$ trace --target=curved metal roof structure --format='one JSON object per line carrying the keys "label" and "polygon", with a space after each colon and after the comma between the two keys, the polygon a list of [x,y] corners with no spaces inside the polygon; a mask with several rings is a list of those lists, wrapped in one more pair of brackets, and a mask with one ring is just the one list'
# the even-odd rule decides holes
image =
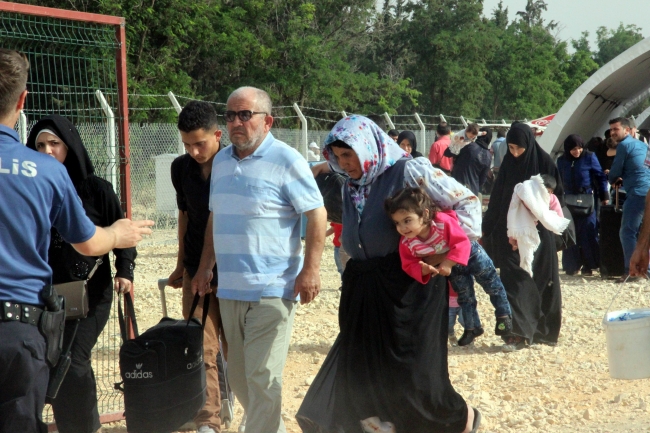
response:
{"label": "curved metal roof structure", "polygon": [[562,144],[565,137],[573,133],[581,135],[586,140],[595,135],[602,135],[608,127],[608,120],[615,117],[624,116],[639,102],[650,95],[650,36],[636,44],[603,66],[580,86],[564,104],[539,140],[540,145],[548,152],[553,155],[562,149]]}
{"label": "curved metal roof structure", "polygon": [[637,127],[639,129],[650,129],[650,107],[647,107],[642,113],[638,115],[636,119]]}

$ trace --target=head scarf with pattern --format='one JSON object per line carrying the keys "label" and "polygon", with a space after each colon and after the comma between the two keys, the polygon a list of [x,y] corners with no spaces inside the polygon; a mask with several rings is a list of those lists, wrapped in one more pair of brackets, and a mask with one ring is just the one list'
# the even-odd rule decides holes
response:
{"label": "head scarf with pattern", "polygon": [[347,187],[360,216],[362,212],[370,191],[371,186],[376,179],[401,158],[411,158],[404,150],[371,120],[363,116],[353,115],[340,120],[325,139],[322,152],[324,157],[334,171],[345,174],[344,170],[340,167],[332,150],[330,144],[340,140],[352,148],[358,157],[361,165],[363,175],[358,179],[348,178]]}

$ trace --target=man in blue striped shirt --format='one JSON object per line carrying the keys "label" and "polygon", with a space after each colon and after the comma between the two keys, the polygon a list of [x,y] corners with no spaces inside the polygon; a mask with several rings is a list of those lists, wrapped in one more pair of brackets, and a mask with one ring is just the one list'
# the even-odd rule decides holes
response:
{"label": "man in blue striped shirt", "polygon": [[[271,99],[265,91],[250,87],[241,87],[228,97],[226,114],[227,128],[232,145],[217,154],[213,162],[210,196],[211,214],[207,230],[212,229],[213,252],[206,250],[212,246],[207,234],[198,275],[208,275],[216,257],[218,273],[220,308],[224,331],[228,345],[228,377],[232,388],[247,413],[246,429],[250,432],[287,432],[281,417],[281,392],[282,374],[289,346],[297,296],[305,304],[316,297],[320,289],[320,265],[326,230],[326,213],[321,195],[306,161],[297,151],[274,138],[270,131],[273,122]],[[300,213],[307,215],[304,264],[300,236]],[[200,293],[206,290],[208,281],[198,279],[192,288]]]}

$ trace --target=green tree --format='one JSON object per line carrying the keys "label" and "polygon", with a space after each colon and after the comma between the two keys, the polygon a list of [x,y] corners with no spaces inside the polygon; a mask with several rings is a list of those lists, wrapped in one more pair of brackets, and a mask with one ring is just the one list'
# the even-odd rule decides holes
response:
{"label": "green tree", "polygon": [[641,33],[642,29],[633,24],[625,26],[621,22],[618,28],[614,30],[603,27],[599,27],[596,33],[598,50],[595,54],[594,59],[601,67],[617,56],[644,38]]}

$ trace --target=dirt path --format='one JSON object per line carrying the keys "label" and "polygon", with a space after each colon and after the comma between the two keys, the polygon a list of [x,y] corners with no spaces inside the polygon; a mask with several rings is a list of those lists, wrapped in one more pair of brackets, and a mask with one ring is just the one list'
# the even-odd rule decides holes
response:
{"label": "dirt path", "polygon": [[[539,345],[513,353],[502,353],[501,340],[493,335],[494,319],[488,297],[479,288],[479,310],[487,332],[472,347],[449,347],[449,373],[453,384],[459,393],[483,412],[482,432],[650,432],[650,379],[627,381],[610,379],[609,374],[604,331],[601,325],[602,317],[619,286],[596,277],[569,277],[562,275],[564,311],[562,334],[557,348]],[[283,397],[283,414],[289,433],[300,432],[294,417],[311,380],[317,373],[338,332],[337,315],[340,281],[334,265],[332,247],[327,247],[323,257],[322,268],[323,292],[313,303],[298,307],[292,341],[284,376]],[[136,305],[141,331],[154,324],[161,318],[157,280],[168,276],[175,264],[175,245],[161,245],[140,248],[136,273],[137,294]],[[618,309],[650,306],[650,285],[641,283],[626,284],[612,307]],[[181,317],[180,292],[168,288],[167,302],[170,317]],[[106,431],[117,433],[125,431],[122,423],[106,427]],[[242,409],[237,405],[237,418],[229,432],[236,432]],[[647,340],[638,344],[650,344]]]}

